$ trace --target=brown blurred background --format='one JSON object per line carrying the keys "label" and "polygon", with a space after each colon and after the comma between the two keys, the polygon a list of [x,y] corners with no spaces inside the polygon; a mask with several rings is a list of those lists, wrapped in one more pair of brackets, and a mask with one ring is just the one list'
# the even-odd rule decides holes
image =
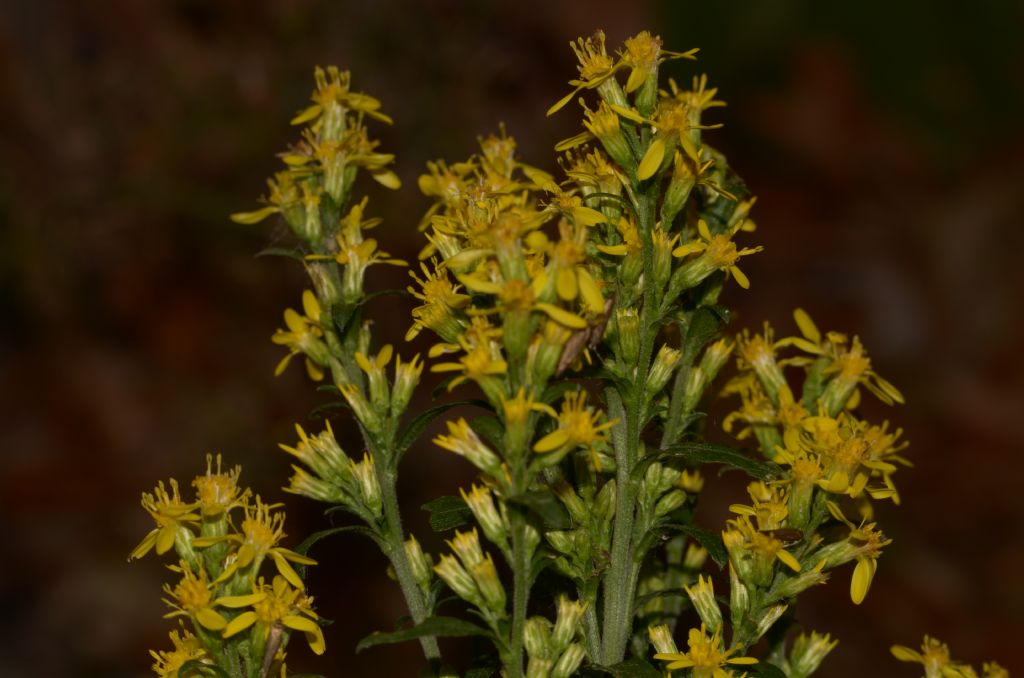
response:
{"label": "brown blurred background", "polygon": [[[727,127],[710,135],[759,196],[756,238],[767,250],[744,266],[754,284],[750,292],[728,291],[740,328],[770,320],[788,333],[792,306],[804,306],[823,327],[858,331],[871,351],[877,370],[904,389],[909,405],[888,415],[906,429],[916,469],[902,474],[903,507],[882,509],[880,520],[893,539],[865,605],[848,604],[848,570],[806,597],[799,614],[809,627],[835,633],[842,641],[821,676],[920,675],[888,657],[890,643],[917,644],[925,632],[945,638],[964,661],[997,658],[1018,674],[1024,671],[1024,462],[1024,319],[1021,315],[1024,187],[1024,9],[1011,1],[881,0],[823,5],[807,0],[747,2],[325,2],[6,0],[0,18],[0,311],[0,354],[3,539],[0,584],[0,673],[6,676],[137,676],[148,670],[147,650],[167,643],[159,588],[166,575],[154,557],[128,566],[125,556],[150,527],[137,498],[160,478],[190,478],[210,450],[246,467],[243,479],[266,497],[281,500],[289,462],[276,448],[320,401],[297,369],[271,377],[279,352],[268,340],[285,306],[297,304],[303,273],[287,259],[254,259],[253,253],[284,238],[279,229],[233,225],[225,215],[251,207],[293,133],[287,121],[307,101],[313,65],[335,63],[354,70],[356,86],[379,96],[397,123],[381,135],[407,187],[396,195],[371,189],[371,211],[386,219],[378,235],[393,254],[412,258],[420,245],[414,227],[427,202],[415,191],[415,178],[427,159],[464,157],[503,120],[528,161],[553,170],[552,144],[575,131],[575,113],[543,116],[575,71],[567,41],[603,26],[612,44],[645,27],[662,34],[668,48],[702,47],[699,64],[731,105],[716,115]],[[352,654],[355,640],[402,615],[401,602],[372,546],[351,536],[324,546],[309,583],[331,625],[324,659],[293,643],[292,666],[335,676],[414,675],[415,645]],[[419,504],[468,480],[467,466],[425,442],[407,458],[402,489],[411,527],[436,551]],[[292,542],[327,523],[311,502],[287,496]],[[405,301],[381,304],[380,333],[399,340]],[[403,277],[377,272],[370,285],[403,284]],[[671,71],[688,80],[696,67],[674,65]]]}

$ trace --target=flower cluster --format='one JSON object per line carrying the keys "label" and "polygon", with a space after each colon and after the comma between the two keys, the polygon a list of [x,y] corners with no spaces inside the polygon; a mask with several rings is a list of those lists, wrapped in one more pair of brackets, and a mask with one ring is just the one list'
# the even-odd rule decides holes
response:
{"label": "flower cluster", "polygon": [[[798,595],[851,562],[850,598],[859,604],[867,594],[888,540],[874,522],[873,501],[900,501],[893,477],[907,462],[900,429],[866,421],[857,414],[863,391],[890,405],[904,401],[899,391],[875,372],[859,338],[820,330],[801,309],[794,314],[800,335],[776,340],[771,329],[730,335],[723,297],[752,287],[741,265],[763,248],[749,243],[755,199],[706,137],[721,101],[705,75],[692,77],[689,88],[659,77],[664,61],[695,59],[696,51],[668,52],[658,37],[643,31],[612,52],[600,32],[570,44],[580,63],[569,93],[550,108],[551,115],[579,99],[581,131],[556,145],[557,175],[523,161],[506,129],[479,139],[479,152],[464,160],[429,162],[416,184],[431,204],[417,224],[425,239],[406,291],[414,303],[405,340],[427,340],[426,359],[403,360],[363,317],[368,268],[379,263],[406,267],[365,234],[380,223],[354,193],[360,172],[393,190],[402,184],[366,124],[391,122],[376,98],[352,89],[350,75],[335,68],[317,69],[312,105],[295,116],[301,138],[279,156],[286,167],[272,178],[265,208],[232,216],[246,225],[280,214],[298,240],[296,251],[312,283],[271,340],[286,349],[278,374],[296,357],[335,400],[317,411],[329,418],[317,434],[296,425],[298,441],[280,447],[298,461],[287,490],[347,512],[357,522],[318,532],[305,543],[343,532],[367,536],[380,547],[407,603],[412,626],[368,636],[359,647],[418,639],[431,675],[453,675],[435,638],[474,635],[494,648],[475,657],[472,674],[564,678],[586,667],[622,676],[662,671],[704,678],[780,673],[803,678],[816,672],[837,641],[817,632],[792,635]],[[313,561],[281,546],[283,515],[236,486],[237,472],[218,471],[196,480],[197,501],[185,504],[174,481],[143,498],[157,525],[132,555],[176,550],[181,583],[166,590],[173,615],[189,619],[192,633],[172,634],[173,651],[153,654],[160,675],[232,662],[261,677],[280,662],[290,631],[304,631],[316,652],[324,645],[297,567]],[[469,487],[426,504],[433,528],[450,536],[435,557],[403,528],[397,489],[399,462],[436,422],[433,444],[466,460],[477,473]],[[709,463],[749,474],[749,503],[735,503],[723,530],[704,528],[694,520]],[[740,401],[722,427],[757,451],[715,444],[706,437],[703,402],[715,390]],[[928,639],[923,653],[894,647],[897,658],[923,663],[929,676],[976,676]],[[472,400],[440,402],[411,418],[406,414],[426,367],[441,380],[433,394],[469,393]],[[341,410],[361,437],[357,454],[346,454],[335,435]],[[732,356],[739,371],[721,390],[712,387]],[[264,562],[277,570],[269,584],[259,573]],[[1006,675],[996,665],[986,665],[984,676]],[[688,639],[685,652],[676,645],[676,631]]]}
{"label": "flower cluster", "polygon": [[[325,652],[324,639],[312,601],[297,570],[316,563],[311,558],[281,546],[285,516],[276,505],[268,505],[238,485],[240,467],[224,471],[218,455],[215,466],[208,456],[206,472],[194,478],[195,497],[190,503],[183,500],[176,480],[158,484],[153,493],[143,493],[142,505],[157,525],[130,554],[130,559],[140,558],[154,550],[159,556],[173,553],[178,562],[169,566],[179,581],[164,586],[165,602],[171,610],[166,617],[179,617],[186,628],[169,633],[174,650],[153,652],[155,674],[165,677],[218,674],[253,676],[285,675],[285,652],[292,632],[301,631],[316,655]],[[273,564],[269,574],[265,564]]]}
{"label": "flower cluster", "polygon": [[1009,678],[1010,672],[995,662],[985,662],[980,673],[970,665],[955,661],[951,657],[948,646],[937,639],[925,635],[920,652],[905,646],[895,645],[891,647],[891,653],[899,661],[921,664],[925,673],[924,678]]}

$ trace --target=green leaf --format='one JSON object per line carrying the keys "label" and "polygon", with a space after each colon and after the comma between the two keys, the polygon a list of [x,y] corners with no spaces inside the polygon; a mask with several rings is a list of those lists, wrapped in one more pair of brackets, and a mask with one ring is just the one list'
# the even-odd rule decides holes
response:
{"label": "green leaf", "polygon": [[719,534],[694,525],[677,523],[666,523],[657,529],[681,533],[695,540],[706,549],[714,562],[720,567],[724,567],[728,559],[728,553]]}
{"label": "green leaf", "polygon": [[214,665],[207,664],[197,659],[186,661],[178,670],[178,675],[182,678],[189,678],[214,676],[218,678],[229,678],[229,675],[222,669]]}
{"label": "green leaf", "polygon": [[632,658],[609,667],[600,666],[594,667],[617,678],[661,678],[662,675],[660,671],[642,659],[636,658]]}
{"label": "green leaf", "polygon": [[400,454],[409,448],[422,434],[425,429],[439,417],[452,408],[465,405],[486,405],[483,401],[475,400],[463,400],[439,405],[431,408],[421,413],[411,420],[399,438],[397,450]]}
{"label": "green leaf", "polygon": [[475,667],[468,670],[465,675],[465,678],[492,678],[498,667]]}
{"label": "green leaf", "polygon": [[776,665],[766,662],[760,662],[744,668],[750,672],[752,676],[762,676],[766,678],[787,678],[787,674]]}
{"label": "green leaf", "polygon": [[688,364],[693,364],[697,359],[697,355],[702,348],[713,339],[718,336],[723,326],[728,322],[729,316],[728,310],[720,305],[709,306],[705,305],[698,308],[690,315],[683,343],[684,354],[683,359]]}
{"label": "green leaf", "polygon": [[659,590],[636,597],[634,601],[634,608],[639,608],[646,603],[655,599],[668,597],[670,598],[674,597],[679,598],[688,599],[688,595],[683,588],[672,588]]}
{"label": "green leaf", "polygon": [[455,374],[447,377],[437,384],[431,391],[431,400],[435,400],[448,392],[448,387],[459,375]]}
{"label": "green leaf", "polygon": [[428,618],[418,625],[410,628],[388,633],[376,632],[362,639],[356,647],[356,652],[378,645],[399,643],[427,636],[444,637],[490,636],[488,631],[470,622],[456,618],[436,616]]}
{"label": "green leaf", "polygon": [[253,256],[255,257],[280,256],[292,259],[301,262],[305,262],[304,254],[299,249],[282,247],[270,247],[262,250]]}
{"label": "green leaf", "polygon": [[562,504],[550,491],[537,490],[528,492],[515,498],[512,502],[523,506],[539,518],[546,530],[564,530],[572,528],[572,521],[567,511]]}
{"label": "green leaf", "polygon": [[318,542],[325,538],[336,534],[347,533],[351,533],[360,534],[368,537],[379,544],[379,539],[376,533],[366,526],[358,525],[348,525],[319,531],[312,534],[295,547],[295,552],[304,555],[308,555],[309,550]]}
{"label": "green leaf", "polygon": [[669,447],[661,453],[644,458],[634,469],[634,474],[642,467],[641,474],[652,462],[681,461],[691,465],[710,464],[719,464],[740,470],[757,479],[766,480],[781,476],[782,470],[777,464],[755,458],[742,450],[709,443],[687,442]]}
{"label": "green leaf", "polygon": [[466,504],[460,497],[450,496],[443,496],[424,504],[421,508],[429,512],[431,528],[436,532],[444,532],[469,523],[474,515]]}
{"label": "green leaf", "polygon": [[331,311],[332,319],[339,335],[339,336],[345,336],[348,326],[359,310],[359,304],[348,304],[338,303],[331,307]]}
{"label": "green leaf", "polygon": [[572,381],[560,381],[547,387],[544,391],[539,400],[541,402],[549,405],[556,401],[561,399],[567,392],[571,391],[580,390],[580,385]]}
{"label": "green leaf", "polygon": [[497,418],[493,416],[483,416],[472,419],[469,423],[472,429],[488,443],[492,447],[496,449],[501,449],[503,445],[505,431],[503,426]]}

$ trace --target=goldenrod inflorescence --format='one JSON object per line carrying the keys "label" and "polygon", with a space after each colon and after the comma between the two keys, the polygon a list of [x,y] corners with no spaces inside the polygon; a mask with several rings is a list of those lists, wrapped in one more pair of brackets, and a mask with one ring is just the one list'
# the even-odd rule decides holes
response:
{"label": "goldenrod inflorescence", "polygon": [[[286,349],[277,374],[296,356],[352,416],[311,432],[296,424],[297,440],[280,446],[297,461],[287,491],[345,510],[358,522],[318,533],[307,544],[337,532],[359,532],[378,544],[405,596],[413,626],[366,637],[359,647],[418,639],[428,664],[425,675],[456,675],[443,659],[435,637],[479,636],[494,648],[475,657],[474,674],[563,678],[585,667],[618,675],[672,674],[716,678],[747,674],[810,676],[837,644],[827,633],[791,633],[798,596],[851,562],[850,598],[858,605],[867,595],[888,540],[875,521],[873,502],[900,500],[893,477],[909,464],[900,430],[857,414],[864,391],[889,405],[904,402],[899,391],[876,373],[859,337],[820,331],[803,309],[794,313],[798,334],[776,340],[774,331],[727,333],[729,314],[721,296],[752,287],[740,265],[763,248],[749,242],[755,198],[705,136],[720,125],[706,119],[723,103],[705,75],[695,75],[688,88],[658,79],[661,63],[695,59],[697,50],[669,52],[658,37],[643,31],[611,53],[601,32],[571,43],[580,65],[570,93],[551,107],[549,115],[580,99],[582,132],[557,144],[559,177],[523,161],[506,129],[479,139],[479,152],[462,161],[430,161],[417,187],[432,202],[417,226],[425,238],[407,290],[414,302],[405,340],[431,336],[426,362],[377,339],[365,312],[367,269],[376,264],[406,267],[364,234],[381,223],[354,193],[361,173],[394,190],[402,185],[368,126],[391,121],[376,98],[353,90],[350,73],[318,67],[312,105],[295,116],[301,139],[283,153],[263,208],[232,217],[249,225],[278,213],[292,231],[311,286],[271,340]],[[323,652],[323,639],[299,572],[309,557],[281,547],[283,513],[237,486],[238,470],[222,472],[219,465],[196,480],[197,500],[186,504],[174,480],[142,498],[157,525],[131,556],[176,551],[181,582],[166,589],[173,615],[189,619],[194,635],[172,633],[173,651],[154,654],[159,675],[178,675],[187,665],[195,675],[264,676],[280,663],[291,631],[305,632],[313,651]],[[431,425],[456,404],[474,408],[449,417],[432,441],[475,467],[476,482],[426,506],[436,531],[456,530],[436,557],[403,529],[396,487],[400,460]],[[736,502],[723,530],[703,528],[693,520],[709,463],[748,473],[749,503]],[[709,442],[701,407],[732,356],[738,369],[719,392],[737,404],[721,426],[748,450]],[[945,647],[927,638],[922,653],[895,646],[896,658],[922,663],[929,677],[977,675],[949,659]],[[447,391],[473,394],[475,401],[438,404],[410,418],[407,411],[426,367]],[[357,428],[362,444],[351,455],[340,446],[334,430],[347,425]],[[986,665],[984,676],[1007,675],[997,665]],[[677,631],[687,638],[687,651],[676,645]],[[273,564],[269,583],[260,568]]]}

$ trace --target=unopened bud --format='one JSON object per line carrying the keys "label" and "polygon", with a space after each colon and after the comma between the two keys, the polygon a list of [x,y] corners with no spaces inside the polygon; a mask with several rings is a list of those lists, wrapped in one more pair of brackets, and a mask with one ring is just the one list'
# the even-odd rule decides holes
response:
{"label": "unopened bud", "polygon": [[353,476],[357,483],[364,505],[378,518],[382,513],[382,499],[381,490],[376,477],[374,461],[368,454],[364,454],[363,460],[358,464],[351,462]]}
{"label": "unopened bud", "polygon": [[551,625],[550,621],[542,617],[531,617],[525,622],[524,633],[524,644],[528,654],[531,658],[535,657],[539,658],[548,657],[552,654],[550,650]]}
{"label": "unopened bud", "polygon": [[813,632],[809,635],[802,633],[795,639],[789,660],[791,678],[805,678],[813,674],[818,669],[825,658],[835,647],[839,641],[831,639],[829,634],[821,634]]}
{"label": "unopened bud", "polygon": [[409,561],[411,569],[416,580],[421,589],[425,591],[429,589],[433,574],[432,563],[430,556],[424,552],[415,537],[411,536],[404,544],[407,557]]}
{"label": "unopened bud", "polygon": [[499,578],[492,557],[488,554],[480,562],[470,568],[471,574],[488,606],[495,612],[504,614],[506,602],[506,592]]}
{"label": "unopened bud", "polygon": [[677,653],[678,649],[668,625],[663,624],[656,626],[652,626],[648,628],[648,636],[657,653]]}
{"label": "unopened bud", "polygon": [[581,619],[586,609],[586,604],[579,601],[570,601],[566,596],[560,596],[558,600],[558,608],[557,617],[551,639],[552,644],[556,652],[560,651],[572,641],[576,634]]}
{"label": "unopened bud", "polygon": [[567,678],[574,675],[585,657],[585,652],[582,646],[578,643],[573,643],[566,648],[550,673],[550,678]]}
{"label": "unopened bud", "polygon": [[685,587],[686,592],[690,598],[695,609],[703,622],[712,634],[718,633],[722,626],[722,614],[714,594],[713,582],[709,576],[706,580],[703,576],[699,576],[697,584],[690,587]]}

